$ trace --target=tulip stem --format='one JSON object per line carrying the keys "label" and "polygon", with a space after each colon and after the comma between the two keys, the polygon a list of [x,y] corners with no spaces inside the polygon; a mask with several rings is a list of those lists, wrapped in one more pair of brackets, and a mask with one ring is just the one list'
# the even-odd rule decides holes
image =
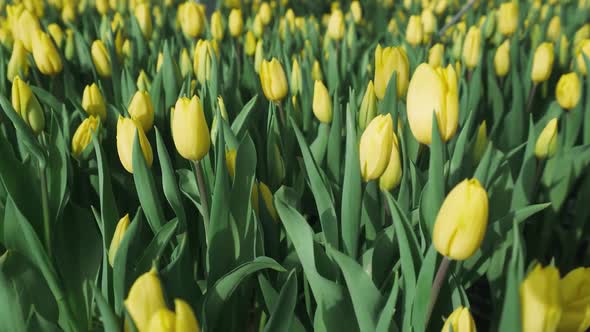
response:
{"label": "tulip stem", "polygon": [[527,113],[531,112],[531,109],[535,93],[536,93],[536,89],[538,85],[535,83],[534,82],[531,88],[527,99],[526,110]]}
{"label": "tulip stem", "polygon": [[444,255],[440,264],[434,280],[432,286],[429,304],[425,323],[426,328],[430,319],[439,294],[441,289],[442,285],[446,279],[447,272],[451,261]]}
{"label": "tulip stem", "polygon": [[208,247],[208,229],[210,217],[209,212],[208,199],[207,190],[205,186],[204,176],[201,168],[200,161],[193,161],[194,165],[194,170],[197,182],[200,198],[201,206],[202,210],[201,210],[204,222],[205,239]]}
{"label": "tulip stem", "polygon": [[439,30],[438,35],[439,37],[443,35],[451,26],[458,22],[461,17],[474,5],[475,1],[476,0],[469,0],[450,21],[446,24]]}
{"label": "tulip stem", "polygon": [[277,104],[279,111],[279,115],[282,126],[285,127],[286,125],[286,118],[283,106],[281,102],[279,102],[275,103]]}
{"label": "tulip stem", "polygon": [[48,190],[46,171],[44,166],[39,166],[39,171],[40,177],[42,208],[43,219],[44,231],[44,236],[47,253],[50,258],[52,257],[51,230],[50,223],[49,203]]}

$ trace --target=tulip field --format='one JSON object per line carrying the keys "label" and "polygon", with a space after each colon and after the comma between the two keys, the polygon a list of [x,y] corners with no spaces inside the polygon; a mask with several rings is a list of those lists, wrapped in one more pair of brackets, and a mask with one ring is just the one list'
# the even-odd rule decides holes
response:
{"label": "tulip field", "polygon": [[583,332],[590,330],[590,79],[590,0],[357,0],[353,1],[281,0],[3,0],[0,7],[0,331],[136,331],[141,332],[224,331],[265,332],[339,331],[416,332],[428,331]]}

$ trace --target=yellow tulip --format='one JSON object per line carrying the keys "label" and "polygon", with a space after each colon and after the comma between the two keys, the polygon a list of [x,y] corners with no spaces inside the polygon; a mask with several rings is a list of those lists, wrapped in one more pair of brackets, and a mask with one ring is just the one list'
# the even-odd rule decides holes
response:
{"label": "yellow tulip", "polygon": [[547,80],[551,73],[553,65],[554,59],[554,55],[553,44],[549,42],[545,42],[539,45],[534,54],[533,63],[531,71],[531,78],[534,83],[541,83]]}
{"label": "yellow tulip", "polygon": [[220,42],[223,38],[224,34],[224,30],[221,13],[220,11],[215,11],[211,16],[211,21],[210,25],[211,33],[212,37]]}
{"label": "yellow tulip", "polygon": [[133,173],[133,150],[136,131],[139,138],[139,142],[147,165],[151,167],[153,160],[153,155],[151,146],[140,124],[129,118],[126,118],[119,116],[117,124],[117,136],[116,134],[118,156],[123,166],[129,173]]}
{"label": "yellow tulip", "polygon": [[49,34],[54,41],[57,46],[60,48],[64,39],[64,33],[60,26],[56,23],[52,23],[47,26],[47,30]]}
{"label": "yellow tulip", "polygon": [[186,48],[183,48],[180,55],[180,62],[179,60],[181,74],[184,79],[187,75],[189,75],[193,70],[193,65],[187,50]]}
{"label": "yellow tulip", "polygon": [[288,86],[286,76],[281,64],[275,57],[270,61],[263,60],[260,69],[260,79],[263,91],[268,100],[275,102],[279,102],[287,96]]}
{"label": "yellow tulip", "polygon": [[72,23],[75,21],[76,17],[76,8],[74,4],[68,2],[64,5],[61,13],[61,17],[65,24],[66,23]]}
{"label": "yellow tulip", "polygon": [[535,147],[535,156],[539,159],[545,159],[553,157],[555,155],[557,148],[558,121],[557,118],[552,118],[547,124],[542,131],[537,139]]}
{"label": "yellow tulip", "polygon": [[244,47],[246,55],[251,56],[255,55],[256,49],[256,39],[252,31],[248,31],[245,36]]}
{"label": "yellow tulip", "polygon": [[11,94],[12,98],[12,105],[14,109],[37,136],[44,129],[45,123],[44,113],[37,99],[29,87],[18,75],[14,77]]}
{"label": "yellow tulip", "polygon": [[174,299],[176,319],[175,324],[175,332],[187,332],[191,331],[196,332],[200,332],[198,322],[190,305],[184,301],[180,299]]}
{"label": "yellow tulip", "polygon": [[186,1],[179,6],[177,13],[181,28],[184,35],[189,38],[194,38],[199,37],[202,33],[204,29],[205,25],[205,20],[204,13],[197,3],[193,1]]}
{"label": "yellow tulip", "polygon": [[128,107],[128,112],[132,119],[141,125],[142,129],[146,132],[150,131],[152,129],[154,118],[154,111],[152,102],[149,93],[145,91],[137,91],[133,97]]}
{"label": "yellow tulip", "polygon": [[78,157],[86,148],[92,140],[92,134],[97,130],[100,119],[95,116],[91,116],[82,122],[76,130],[72,138],[71,149],[73,157]]}
{"label": "yellow tulip", "polygon": [[398,140],[396,134],[392,130],[392,149],[387,167],[379,179],[379,186],[382,191],[390,191],[399,185],[402,175],[402,165],[400,155]]}
{"label": "yellow tulip", "polygon": [[312,109],[314,114],[319,121],[323,123],[330,123],[332,119],[332,101],[328,91],[326,87],[322,81],[315,81],[314,88],[313,102]]}
{"label": "yellow tulip", "polygon": [[264,60],[264,55],[263,42],[262,40],[258,40],[256,44],[254,61],[254,65],[255,71],[259,74],[260,74],[260,70],[262,63]]}
{"label": "yellow tulip", "polygon": [[406,41],[411,45],[415,47],[422,43],[424,34],[421,17],[417,15],[412,15],[409,20],[406,31]]}
{"label": "yellow tulip", "polygon": [[486,231],[488,220],[488,196],[486,191],[477,179],[466,179],[458,184],[449,192],[439,210],[435,222],[433,232],[433,242],[438,252],[442,255],[455,260],[465,260],[472,256],[482,243]]}
{"label": "yellow tulip", "polygon": [[20,40],[27,51],[32,52],[33,50],[33,40],[37,33],[40,28],[39,22],[37,18],[34,14],[29,11],[25,9],[21,12],[19,16],[15,18],[16,22],[12,29],[15,39]]}
{"label": "yellow tulip", "polygon": [[258,185],[258,191],[261,196],[262,196],[262,200],[267,210],[267,211],[273,220],[278,220],[278,215],[273,202],[273,194],[266,184],[265,185],[262,181]]}
{"label": "yellow tulip", "polygon": [[258,13],[261,23],[265,26],[269,24],[272,18],[272,11],[268,3],[267,2],[263,2],[260,6]]}
{"label": "yellow tulip", "polygon": [[153,269],[143,274],[134,282],[129,291],[127,299],[124,302],[125,306],[135,325],[139,331],[148,331],[149,326],[152,316],[160,310],[166,308],[161,284],[156,271]]}
{"label": "yellow tulip", "polygon": [[226,151],[225,156],[226,164],[228,171],[229,174],[232,179],[235,177],[235,172],[236,162],[237,152],[235,149],[231,149]]}
{"label": "yellow tulip", "polygon": [[180,98],[177,102],[171,114],[171,126],[174,143],[177,150],[183,158],[194,161],[199,161],[207,154],[210,148],[209,128],[206,121],[200,99],[195,95],[190,100],[185,97]]}
{"label": "yellow tulip", "polygon": [[343,38],[345,31],[344,17],[342,11],[339,9],[332,11],[329,21],[327,29],[327,34],[330,38],[334,40],[339,41]]}
{"label": "yellow tulip", "polygon": [[158,57],[157,55],[156,66],[156,72],[160,72],[159,71],[163,63],[164,59],[163,52],[159,52]]}
{"label": "yellow tulip", "polygon": [[138,3],[134,10],[134,15],[145,39],[150,39],[152,34],[152,20],[151,15],[150,8],[148,3]]}
{"label": "yellow tulip", "polygon": [[242,32],[243,28],[243,24],[242,13],[240,9],[232,9],[229,15],[229,27],[230,35],[235,38],[240,36]]}
{"label": "yellow tulip", "polygon": [[319,80],[321,81],[323,80],[323,76],[320,64],[318,60],[315,60],[312,66],[312,71],[311,75],[313,80],[315,81]]}
{"label": "yellow tulip", "polygon": [[433,111],[436,116],[438,126],[442,141],[446,142],[454,136],[458,126],[458,99],[457,76],[452,65],[448,65],[446,68],[440,68],[436,69],[428,64],[423,63],[419,65],[413,75],[409,85],[407,99],[407,113],[409,125],[412,132],[417,141],[423,144],[430,144],[432,140],[432,123]]}
{"label": "yellow tulip", "polygon": [[587,69],[584,57],[588,58],[590,61],[590,39],[586,39],[582,41],[581,41],[577,49],[576,53],[577,57],[576,58],[577,66],[580,71],[583,75],[587,75]]}
{"label": "yellow tulip", "polygon": [[7,69],[7,77],[9,81],[13,82],[14,78],[18,76],[23,76],[25,79],[28,75],[29,67],[27,57],[27,53],[25,48],[20,40],[16,40],[13,45],[12,54],[9,61]]}
{"label": "yellow tulip", "polygon": [[558,56],[559,64],[562,67],[566,67],[568,64],[570,60],[569,55],[569,41],[566,35],[562,34],[559,41],[559,52]]}
{"label": "yellow tulip", "polygon": [[75,55],[76,50],[75,49],[75,43],[74,34],[73,30],[69,29],[67,29],[65,33],[66,35],[66,39],[64,49],[64,54],[65,58],[69,61],[72,61]]}
{"label": "yellow tulip", "polygon": [[590,23],[588,23],[583,25],[580,29],[578,29],[574,35],[573,41],[574,49],[578,50],[580,46],[581,43],[586,39],[590,38]]}
{"label": "yellow tulip", "polygon": [[519,15],[519,11],[518,4],[514,2],[507,2],[501,4],[497,13],[498,17],[498,29],[502,35],[507,36],[511,36],[516,30],[518,26]]}
{"label": "yellow tulip", "polygon": [[369,81],[368,85],[360,105],[359,108],[359,116],[358,123],[360,129],[364,130],[368,124],[377,114],[377,100],[374,88],[373,82]]}
{"label": "yellow tulip", "polygon": [[463,55],[463,59],[467,68],[472,70],[478,65],[480,56],[481,42],[481,33],[480,29],[475,26],[471,26],[465,38],[462,55]]}
{"label": "yellow tulip", "polygon": [[356,0],[354,1],[352,1],[350,5],[350,11],[352,15],[353,19],[353,21],[357,24],[361,22],[362,20],[362,8],[360,2],[361,1]]}
{"label": "yellow tulip", "polygon": [[547,37],[554,42],[557,42],[560,37],[561,33],[561,24],[560,17],[558,16],[554,16],[549,23],[549,24],[547,28]]}
{"label": "yellow tulip", "polygon": [[116,228],[113,235],[109,248],[108,255],[109,264],[113,267],[114,265],[116,254],[121,242],[128,227],[130,223],[129,213],[122,217],[117,224]]}
{"label": "yellow tulip", "polygon": [[95,0],[95,6],[97,11],[102,15],[107,15],[108,12],[110,7],[109,4],[108,0]]}
{"label": "yellow tulip", "polygon": [[378,44],[375,53],[375,72],[374,77],[375,93],[378,99],[384,99],[385,95],[390,79],[394,72],[396,72],[396,78],[397,96],[403,99],[406,95],[408,87],[409,73],[409,62],[405,51],[400,47],[388,47],[382,48]]}
{"label": "yellow tulip", "polygon": [[252,25],[252,30],[253,32],[256,37],[261,38],[263,34],[264,30],[264,26],[260,17],[261,16],[257,14],[254,18]]}
{"label": "yellow tulip", "polygon": [[520,289],[522,332],[551,332],[556,331],[562,312],[559,290],[559,272],[556,267],[548,266],[544,268],[537,264],[521,284]]}
{"label": "yellow tulip", "polygon": [[469,309],[462,306],[460,306],[452,312],[450,316],[446,320],[441,332],[451,332],[451,328],[453,332],[476,332],[477,330],[472,316],[470,313]]}
{"label": "yellow tulip", "polygon": [[41,30],[38,30],[33,38],[32,45],[32,51],[35,62],[40,72],[45,75],[55,75],[61,72],[63,68],[63,65],[59,54],[49,35]]}
{"label": "yellow tulip", "polygon": [[290,86],[291,94],[294,95],[300,94],[302,91],[302,85],[301,70],[298,62],[296,58],[295,60],[294,58],[291,70],[290,82]]}
{"label": "yellow tulip", "polygon": [[582,332],[587,331],[590,326],[590,268],[585,268],[581,267],[575,269],[570,272],[561,280],[559,284],[562,306],[562,315],[557,330],[559,332]]}
{"label": "yellow tulip", "polygon": [[379,115],[372,120],[364,131],[360,139],[359,150],[360,167],[362,179],[366,182],[377,179],[384,173],[389,162],[392,149],[392,140],[393,124],[390,113],[385,115]]}
{"label": "yellow tulip", "polygon": [[429,58],[428,63],[434,68],[441,67],[443,63],[444,51],[444,45],[440,43],[436,43],[429,51]]}
{"label": "yellow tulip", "polygon": [[141,70],[138,76],[137,80],[136,85],[139,91],[149,91],[151,88],[151,84],[149,79],[147,75],[144,70]]}
{"label": "yellow tulip", "polygon": [[580,100],[581,96],[581,83],[578,75],[574,72],[562,75],[557,84],[556,89],[556,98],[560,106],[565,109],[568,110],[575,108],[578,104]]}
{"label": "yellow tulip", "polygon": [[176,317],[175,313],[171,311],[165,307],[164,307],[157,310],[151,317],[148,324],[147,332],[175,332],[175,325]]}
{"label": "yellow tulip", "polygon": [[505,40],[497,49],[494,56],[494,68],[495,72],[498,77],[504,77],[508,74],[510,67],[510,40]]}
{"label": "yellow tulip", "polygon": [[215,44],[207,40],[199,40],[194,50],[193,69],[198,80],[201,85],[204,85],[211,78],[212,62],[212,58],[217,55],[215,48]]}
{"label": "yellow tulip", "polygon": [[104,78],[108,78],[112,75],[111,61],[109,53],[108,53],[104,44],[101,40],[96,40],[92,43],[91,50],[91,54],[93,63],[99,76]]}
{"label": "yellow tulip", "polygon": [[425,42],[427,41],[426,40],[430,39],[430,35],[431,35],[435,32],[437,27],[437,23],[436,18],[433,13],[431,9],[424,9],[421,14],[421,18],[423,29]]}

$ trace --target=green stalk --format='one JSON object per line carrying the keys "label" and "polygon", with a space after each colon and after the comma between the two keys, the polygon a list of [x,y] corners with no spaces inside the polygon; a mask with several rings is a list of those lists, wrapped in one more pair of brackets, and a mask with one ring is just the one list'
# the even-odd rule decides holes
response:
{"label": "green stalk", "polygon": [[446,279],[446,275],[451,261],[444,255],[440,264],[432,286],[430,300],[429,304],[426,318],[425,325],[427,327],[430,319],[439,294],[441,289],[442,285]]}
{"label": "green stalk", "polygon": [[208,233],[209,235],[208,229],[210,217],[209,213],[209,209],[207,191],[205,184],[203,172],[201,168],[200,161],[193,161],[195,175],[199,192],[201,203],[202,210],[202,214],[204,222],[205,238],[208,247]]}
{"label": "green stalk", "polygon": [[46,168],[39,166],[40,175],[42,202],[42,208],[44,227],[44,236],[46,248],[49,257],[51,258],[52,256],[51,232],[50,225],[50,218],[48,198],[48,187],[46,174],[45,169]]}

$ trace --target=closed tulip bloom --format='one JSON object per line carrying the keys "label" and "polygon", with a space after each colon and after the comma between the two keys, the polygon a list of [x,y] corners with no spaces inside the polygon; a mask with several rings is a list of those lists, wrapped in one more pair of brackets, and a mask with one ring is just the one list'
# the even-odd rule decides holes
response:
{"label": "closed tulip bloom", "polygon": [[443,63],[444,51],[444,45],[440,43],[436,43],[429,51],[429,58],[428,63],[434,68],[441,67]]}
{"label": "closed tulip bloom", "polygon": [[200,328],[197,320],[192,309],[188,303],[180,299],[174,299],[176,319],[175,324],[175,332],[188,332],[190,331],[195,332],[200,332]]}
{"label": "closed tulip bloom", "polygon": [[193,96],[190,100],[185,97],[180,98],[177,102],[171,114],[171,126],[174,143],[178,152],[183,158],[194,161],[199,161],[208,153],[210,146],[209,130],[200,100],[197,96]]}
{"label": "closed tulip bloom", "polygon": [[573,44],[575,48],[575,49],[579,49],[579,46],[582,41],[586,39],[590,38],[590,23],[586,23],[580,28],[575,32],[573,39]]}
{"label": "closed tulip bloom", "polygon": [[33,38],[32,46],[33,50],[33,57],[40,72],[45,75],[55,75],[61,72],[63,68],[61,58],[49,35],[41,30],[38,30]]}
{"label": "closed tulip bloom", "polygon": [[212,34],[213,38],[219,41],[223,39],[224,34],[224,30],[221,13],[220,11],[216,11],[212,14],[211,19],[210,27],[211,31],[211,36]]}
{"label": "closed tulip bloom", "polygon": [[19,16],[15,18],[16,22],[12,29],[15,39],[20,40],[27,51],[32,52],[33,50],[33,40],[37,33],[40,28],[39,22],[37,18],[34,14],[29,11],[25,9],[21,12]]}
{"label": "closed tulip bloom", "polygon": [[197,3],[193,1],[187,1],[180,5],[177,13],[180,26],[184,35],[189,38],[195,38],[200,36],[204,30],[205,24],[205,20],[203,12]]}
{"label": "closed tulip bloom", "polygon": [[153,160],[153,155],[151,146],[140,124],[136,122],[132,119],[119,116],[117,124],[117,136],[116,134],[118,156],[123,166],[129,173],[133,173],[133,150],[135,137],[137,133],[142,151],[148,167],[151,167]]}
{"label": "closed tulip bloom", "polygon": [[450,316],[446,320],[441,332],[451,332],[451,328],[453,332],[476,332],[477,330],[472,316],[470,313],[468,308],[461,306],[452,312]]}
{"label": "closed tulip bloom", "polygon": [[151,83],[147,75],[144,70],[141,70],[138,76],[137,80],[136,85],[139,91],[149,91],[151,88]]}
{"label": "closed tulip bloom", "polygon": [[165,307],[164,307],[157,310],[151,317],[148,324],[147,332],[174,332],[175,328],[176,316],[174,312]]}
{"label": "closed tulip bloom", "polygon": [[408,89],[409,73],[409,62],[405,51],[400,47],[388,47],[382,48],[378,44],[375,53],[375,72],[374,77],[375,93],[378,99],[384,99],[385,95],[391,77],[395,70],[396,74],[397,97],[404,98]]}
{"label": "closed tulip bloom", "polygon": [[294,58],[291,70],[290,85],[291,94],[294,95],[300,94],[302,90],[302,83],[301,70],[298,62],[296,58],[295,60]]}
{"label": "closed tulip bloom", "polygon": [[574,72],[566,74],[562,75],[557,84],[556,89],[556,95],[557,101],[560,106],[566,110],[574,109],[578,104],[580,100],[581,96],[581,83],[578,75]]}
{"label": "closed tulip bloom", "polygon": [[486,231],[488,220],[488,196],[486,191],[478,180],[474,178],[465,180],[456,185],[448,194],[442,204],[436,218],[433,233],[433,242],[438,252],[442,255],[455,260],[465,260],[472,256],[479,248],[483,240]]}
{"label": "closed tulip bloom", "polygon": [[577,66],[580,71],[583,75],[587,75],[587,69],[585,61],[585,57],[589,59],[590,61],[590,39],[585,39],[580,42],[576,52],[576,58]]}
{"label": "closed tulip bloom", "polygon": [[534,55],[532,68],[531,71],[531,78],[534,83],[540,83],[546,81],[549,77],[551,73],[554,61],[554,57],[553,44],[549,42],[544,42],[537,48]]}
{"label": "closed tulip bloom", "polygon": [[193,70],[193,65],[187,50],[186,48],[183,48],[180,55],[180,62],[179,60],[181,74],[183,78],[190,74]]}
{"label": "closed tulip bloom", "polygon": [[522,328],[522,332],[551,332],[555,331],[559,323],[562,313],[559,284],[559,272],[556,267],[548,266],[544,268],[540,265],[536,265],[521,284],[520,289],[521,312]]}
{"label": "closed tulip bloom", "polygon": [[458,126],[458,100],[457,77],[453,66],[449,65],[445,68],[434,69],[431,65],[422,63],[415,71],[409,85],[407,100],[407,112],[409,125],[412,132],[417,141],[423,144],[430,144],[432,140],[432,123],[433,111],[436,116],[438,126],[442,141],[446,142],[454,136]]}
{"label": "closed tulip bloom", "polygon": [[71,148],[72,155],[77,158],[86,148],[92,140],[92,134],[97,130],[100,119],[95,116],[90,116],[81,123],[75,132],[72,139]]}
{"label": "closed tulip bloom", "polygon": [[98,74],[103,78],[108,78],[112,75],[111,61],[109,53],[108,53],[104,44],[101,40],[95,40],[92,44],[91,48],[91,52],[92,60]]}
{"label": "closed tulip bloom", "polygon": [[364,131],[360,139],[359,150],[360,167],[362,179],[366,182],[377,179],[383,174],[389,162],[392,149],[392,140],[393,124],[390,113],[385,115],[379,115],[372,120]]}
{"label": "closed tulip bloom", "polygon": [[498,77],[504,77],[508,74],[510,67],[510,44],[509,40],[505,40],[497,49],[494,56],[494,68],[495,72]]}
{"label": "closed tulip bloom", "polygon": [[261,197],[267,211],[273,220],[278,220],[278,215],[273,202],[273,194],[269,188],[265,183],[261,182],[260,182],[258,186],[258,191]]}
{"label": "closed tulip bloom", "polygon": [[481,33],[480,29],[475,26],[471,26],[465,38],[463,46],[463,51],[462,53],[465,64],[468,69],[474,69],[479,62],[481,45]]}
{"label": "closed tulip bloom", "polygon": [[114,265],[116,254],[121,242],[128,227],[130,223],[129,213],[122,217],[117,224],[114,234],[109,247],[108,256],[109,264],[113,267]]}
{"label": "closed tulip bloom", "polygon": [[37,99],[33,94],[28,84],[21,80],[19,76],[16,76],[13,81],[12,90],[12,105],[14,109],[37,136],[44,129],[45,123],[44,113]]}
{"label": "closed tulip bloom", "polygon": [[63,9],[62,7],[61,17],[65,24],[66,23],[72,23],[75,21],[77,13],[75,12],[77,11],[76,6],[72,3],[67,2],[69,3],[64,4]]}
{"label": "closed tulip bloom", "polygon": [[106,120],[107,113],[106,112],[106,105],[104,101],[103,97],[98,86],[94,83],[91,85],[87,85],[83,91],[82,102],[82,107],[88,115],[93,116],[99,116],[102,121]]}
{"label": "closed tulip bloom", "polygon": [[361,1],[356,0],[351,2],[350,9],[353,19],[354,22],[358,24],[359,23],[362,21],[362,8],[360,2]]}
{"label": "closed tulip bloom", "polygon": [[328,36],[332,39],[337,41],[341,40],[344,36],[345,30],[344,17],[342,11],[339,9],[332,11],[328,24],[327,31]]}
{"label": "closed tulip bloom", "polygon": [[559,284],[562,306],[562,315],[558,326],[557,331],[562,332],[582,332],[587,331],[590,326],[590,268],[579,267],[571,271],[561,280]]}
{"label": "closed tulip bloom", "polygon": [[550,21],[548,26],[547,29],[547,36],[551,41],[556,42],[557,42],[560,37],[561,33],[561,24],[560,17],[558,16],[554,16]]}
{"label": "closed tulip bloom", "polygon": [[557,118],[552,118],[547,124],[542,131],[537,139],[535,147],[535,156],[539,159],[545,159],[553,157],[555,155],[557,148],[558,121]]}
{"label": "closed tulip bloom", "polygon": [[402,174],[402,165],[400,155],[398,140],[396,134],[392,130],[392,149],[389,161],[387,166],[384,172],[379,179],[379,186],[382,191],[390,191],[398,186],[401,180]]}
{"label": "closed tulip bloom", "polygon": [[272,11],[268,3],[267,2],[263,2],[260,6],[258,13],[259,16],[262,24],[266,26],[267,25],[269,24],[272,18]]}
{"label": "closed tulip bloom", "polygon": [[286,76],[281,64],[275,57],[270,61],[263,60],[260,69],[260,79],[264,93],[268,100],[275,102],[279,102],[287,96],[288,86]]}
{"label": "closed tulip bloom", "polygon": [[254,61],[254,65],[255,71],[259,74],[260,74],[260,70],[262,63],[264,60],[264,55],[263,42],[262,40],[258,40],[256,44]]}
{"label": "closed tulip bloom", "polygon": [[236,162],[237,152],[235,149],[231,149],[226,151],[225,156],[226,161],[226,165],[229,174],[232,179],[235,177],[235,172]]}
{"label": "closed tulip bloom", "polygon": [[[421,18],[424,34],[428,36],[433,34],[436,30],[437,26],[437,23],[436,18],[433,13],[431,9],[426,9],[422,11]],[[427,39],[429,38],[424,38]]]}
{"label": "closed tulip bloom", "polygon": [[56,23],[52,23],[47,26],[47,30],[49,34],[54,41],[57,46],[60,48],[64,39],[64,33],[60,26]]}
{"label": "closed tulip bloom", "polygon": [[312,109],[314,114],[319,121],[323,123],[330,123],[332,119],[332,101],[330,96],[326,87],[322,81],[315,81],[314,88],[314,92]]}
{"label": "closed tulip bloom", "polygon": [[199,40],[195,48],[194,54],[193,65],[193,69],[198,80],[201,85],[203,85],[211,78],[212,60],[213,56],[217,56],[215,48],[213,43],[207,40]]}
{"label": "closed tulip bloom", "polygon": [[230,35],[233,37],[238,37],[241,35],[243,28],[243,22],[242,13],[240,9],[232,9],[229,15],[229,27]]}
{"label": "closed tulip bloom", "polygon": [[498,19],[497,26],[498,24],[498,29],[502,35],[507,36],[511,36],[516,30],[518,26],[519,14],[518,4],[514,2],[507,2],[501,4],[498,11]]}
{"label": "closed tulip bloom", "polygon": [[156,66],[156,72],[159,72],[160,69],[163,64],[164,59],[163,52],[159,52],[158,57],[157,55]]}
{"label": "closed tulip bloom", "polygon": [[323,80],[323,76],[321,68],[321,66],[318,60],[315,60],[312,66],[312,72],[311,74],[312,78],[314,81],[319,80]]}
{"label": "closed tulip bloom", "polygon": [[67,29],[65,33],[66,35],[65,39],[64,54],[65,58],[69,61],[72,61],[75,55],[76,51],[75,47],[76,47],[75,43],[74,34],[73,30],[69,29]]}
{"label": "closed tulip bloom", "polygon": [[148,329],[152,318],[159,310],[167,308],[164,299],[161,284],[156,271],[153,269],[143,274],[134,282],[129,291],[127,299],[125,299],[124,304],[138,331],[149,331]]}
{"label": "closed tulip bloom", "polygon": [[561,67],[565,67],[569,64],[570,60],[569,56],[570,52],[569,50],[570,48],[569,41],[566,35],[562,34],[559,41],[559,51],[558,56],[559,64]]}
{"label": "closed tulip bloom", "polygon": [[10,82],[13,82],[14,78],[18,76],[22,76],[26,78],[28,75],[29,67],[27,59],[27,53],[25,48],[20,40],[16,40],[13,45],[12,54],[9,61],[7,69],[7,77]]}
{"label": "closed tulip bloom", "polygon": [[414,15],[409,18],[409,20],[406,31],[406,39],[409,44],[415,47],[421,44],[423,40],[424,33],[423,28],[421,17],[417,15]]}
{"label": "closed tulip bloom", "polygon": [[358,122],[360,130],[364,130],[368,124],[377,114],[377,99],[375,94],[373,82],[369,81],[368,85],[360,105],[359,110],[359,117]]}
{"label": "closed tulip bloom", "polygon": [[152,20],[151,16],[150,7],[148,3],[140,3],[136,5],[134,11],[134,15],[137,21],[143,35],[145,39],[150,40],[152,33]]}
{"label": "closed tulip bloom", "polygon": [[264,26],[260,17],[261,16],[257,14],[254,18],[252,24],[252,30],[255,36],[259,38],[261,38],[264,31]]}
{"label": "closed tulip bloom", "polygon": [[257,42],[256,43],[256,38],[252,32],[248,31],[245,36],[244,47],[246,55],[251,56],[255,55],[256,50],[256,46]]}
{"label": "closed tulip bloom", "polygon": [[128,112],[132,119],[141,125],[144,132],[148,132],[152,129],[154,118],[154,111],[153,106],[150,95],[147,91],[137,91],[133,97],[128,107]]}

